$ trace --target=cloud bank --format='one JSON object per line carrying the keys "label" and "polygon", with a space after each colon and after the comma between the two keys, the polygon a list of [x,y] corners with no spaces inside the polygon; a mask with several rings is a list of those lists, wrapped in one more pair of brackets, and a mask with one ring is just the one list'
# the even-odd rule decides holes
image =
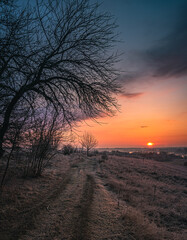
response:
{"label": "cloud bank", "polygon": [[122,97],[131,98],[135,98],[139,97],[144,94],[143,92],[131,93],[130,93],[125,92],[121,94]]}
{"label": "cloud bank", "polygon": [[150,49],[149,49],[144,53],[142,55],[143,60],[147,63],[147,65],[153,69],[153,76],[158,77],[175,77],[186,76],[187,74],[187,16],[186,11],[187,13],[187,3],[185,7],[183,10],[184,11],[185,9],[185,15],[182,11],[182,13],[179,18],[175,27],[171,33],[163,39],[160,40],[156,46],[154,46]]}
{"label": "cloud bank", "polygon": [[[158,41],[153,46],[146,50],[140,51],[135,51],[131,52],[131,63],[137,66],[137,70],[127,72],[119,77],[119,81],[122,86],[126,86],[132,83],[137,83],[158,80],[164,80],[165,78],[182,77],[187,76],[187,13],[187,3],[180,8],[183,9],[178,12],[178,16],[176,20],[170,33],[163,38]],[[126,97],[131,97],[131,94],[126,94]]]}

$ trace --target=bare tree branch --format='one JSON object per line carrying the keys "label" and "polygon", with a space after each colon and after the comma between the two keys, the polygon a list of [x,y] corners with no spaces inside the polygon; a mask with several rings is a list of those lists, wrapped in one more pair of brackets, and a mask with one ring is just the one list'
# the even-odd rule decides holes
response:
{"label": "bare tree branch", "polygon": [[1,99],[0,108],[0,156],[3,152],[3,144],[6,133],[9,131],[9,127],[14,118],[13,114],[19,106],[19,104],[25,105],[32,109],[28,102],[33,106],[44,106],[48,105],[64,117],[64,122],[71,124],[75,119],[75,111],[78,111],[80,116],[83,115],[92,118],[102,115],[113,115],[118,107],[114,94],[118,93],[119,89],[115,81],[117,74],[114,66],[118,58],[115,54],[110,54],[116,39],[115,31],[116,25],[110,14],[99,12],[98,4],[90,4],[88,0],[74,0],[64,1],[54,0],[42,1],[36,0],[35,9],[28,4],[24,9],[11,5],[0,4],[0,10],[3,14],[0,20],[1,27],[0,32],[0,95]]}

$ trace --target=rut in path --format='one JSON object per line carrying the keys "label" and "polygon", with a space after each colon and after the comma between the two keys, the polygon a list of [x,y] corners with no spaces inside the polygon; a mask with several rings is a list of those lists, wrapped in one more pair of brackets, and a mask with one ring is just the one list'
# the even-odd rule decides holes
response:
{"label": "rut in path", "polygon": [[18,240],[22,234],[23,235],[27,230],[28,229],[32,229],[35,219],[36,216],[39,215],[42,210],[47,209],[47,207],[54,199],[58,198],[59,194],[61,194],[65,189],[71,178],[72,173],[69,170],[64,177],[64,179],[59,182],[57,186],[54,190],[51,189],[50,195],[44,196],[44,198],[41,202],[34,206],[30,208],[26,211],[20,212],[17,218],[20,221],[14,226],[16,227],[10,230],[9,236],[7,236],[5,235],[2,239],[0,234],[0,240]]}
{"label": "rut in path", "polygon": [[93,200],[95,186],[95,182],[93,176],[89,175],[87,175],[86,181],[84,186],[83,189],[83,193],[80,202],[80,208],[78,214],[77,220],[74,224],[73,236],[72,240],[87,240],[89,239],[89,235],[88,222],[91,209],[91,207]]}
{"label": "rut in path", "polygon": [[96,173],[97,169],[96,164],[92,159],[86,159],[86,160],[78,163],[72,167],[61,184],[57,185],[55,191],[51,192],[50,196],[39,204],[33,209],[26,214],[21,222],[26,221],[23,225],[19,224],[12,232],[12,237],[14,234],[14,238],[10,238],[6,239],[33,240],[81,240],[87,240],[116,239],[124,240],[130,238],[125,238],[122,229],[122,227],[119,223],[119,218],[121,215],[121,209],[116,208],[116,201],[106,189],[102,178],[100,179]]}
{"label": "rut in path", "polygon": [[90,232],[87,221],[90,215],[95,187],[95,181],[93,177],[87,173],[87,165],[85,162],[79,164],[74,168],[72,170],[71,178],[66,185],[65,189],[61,189],[59,196],[52,201],[49,205],[47,211],[45,208],[35,219],[34,227],[32,227],[23,235],[18,239],[23,240],[52,240],[50,239],[60,240],[64,239],[69,240],[87,240],[91,238],[89,238]]}

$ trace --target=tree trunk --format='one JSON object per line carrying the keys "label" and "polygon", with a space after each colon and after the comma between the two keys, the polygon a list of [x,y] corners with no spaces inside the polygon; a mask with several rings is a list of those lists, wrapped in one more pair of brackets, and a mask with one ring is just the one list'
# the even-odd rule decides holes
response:
{"label": "tree trunk", "polygon": [[89,154],[89,149],[87,147],[87,157]]}
{"label": "tree trunk", "polygon": [[12,99],[8,106],[4,116],[4,118],[2,126],[0,129],[0,158],[2,157],[5,151],[4,151],[3,147],[4,137],[8,129],[10,120],[10,117],[14,107],[20,98],[23,94],[22,91],[19,91]]}

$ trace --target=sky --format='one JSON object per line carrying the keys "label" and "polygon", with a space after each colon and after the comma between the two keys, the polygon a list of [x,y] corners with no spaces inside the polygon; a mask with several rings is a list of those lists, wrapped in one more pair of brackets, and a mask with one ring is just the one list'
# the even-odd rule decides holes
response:
{"label": "sky", "polygon": [[[101,4],[100,9],[110,13],[114,16],[118,25],[119,38],[120,42],[116,44],[115,52],[123,53],[121,60],[116,67],[119,69],[120,75],[118,79],[123,90],[123,93],[116,97],[120,106],[120,111],[113,117],[98,118],[96,122],[89,120],[78,124],[76,131],[80,136],[85,132],[93,134],[98,140],[98,147],[145,147],[148,142],[153,142],[155,147],[160,147],[187,146],[187,46],[186,42],[187,38],[187,0],[97,0]],[[89,0],[92,2],[96,2],[96,0]],[[26,2],[22,0],[18,2]],[[30,0],[31,4],[34,1]]]}
{"label": "sky", "polygon": [[97,139],[99,144],[98,147],[145,147],[148,142],[153,142],[155,147],[171,147],[176,146],[180,147],[187,146],[187,46],[186,42],[187,38],[187,0],[182,0],[102,0],[101,10],[109,12],[116,18],[121,41],[116,46],[116,51],[123,52],[120,62],[117,67],[120,71],[119,81],[123,89],[123,93],[116,97],[120,106],[120,111],[114,117],[110,118],[109,117],[97,119],[98,123],[88,120],[80,124],[78,130],[80,134],[86,131],[92,133]]}

